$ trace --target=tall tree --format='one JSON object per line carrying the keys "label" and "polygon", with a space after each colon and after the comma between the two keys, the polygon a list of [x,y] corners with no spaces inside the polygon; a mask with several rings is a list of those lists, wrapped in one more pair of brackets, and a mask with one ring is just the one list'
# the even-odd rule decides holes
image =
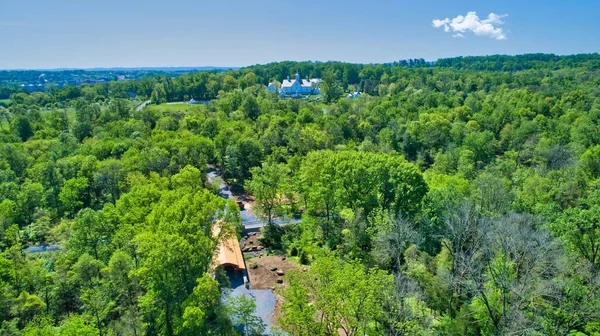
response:
{"label": "tall tree", "polygon": [[390,295],[389,290],[393,288],[393,278],[383,271],[377,270],[365,271],[364,267],[356,262],[344,263],[333,257],[328,256],[317,259],[306,273],[294,271],[288,273],[289,286],[281,291],[282,295],[286,300],[282,306],[282,316],[280,321],[284,330],[299,335],[323,334],[328,335],[335,335],[339,333],[346,335],[361,335],[377,333],[379,323],[384,317],[383,303],[386,297]]}
{"label": "tall tree", "polygon": [[251,169],[252,179],[246,182],[245,188],[254,196],[256,203],[256,208],[257,212],[266,218],[268,225],[274,225],[273,219],[280,214],[283,202],[283,194],[284,188],[287,178],[288,171],[286,166],[282,164],[265,163],[260,167],[255,167]]}

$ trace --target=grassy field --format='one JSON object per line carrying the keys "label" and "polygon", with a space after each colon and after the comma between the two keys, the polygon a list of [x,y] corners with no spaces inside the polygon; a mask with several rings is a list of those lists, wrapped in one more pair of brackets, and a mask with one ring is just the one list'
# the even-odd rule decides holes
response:
{"label": "grassy field", "polygon": [[74,122],[76,117],[75,108],[71,107],[65,107],[67,108],[62,108],[43,110],[39,112],[43,115],[55,110],[61,111],[65,111],[70,122],[72,123]]}
{"label": "grassy field", "polygon": [[154,105],[149,105],[145,108],[156,110],[161,112],[176,111],[188,111],[198,107],[200,105],[192,105],[185,103],[164,103],[166,104]]}
{"label": "grassy field", "polygon": [[70,122],[73,123],[75,120],[76,119],[76,115],[75,108],[71,107],[67,107],[69,108],[58,109],[60,110],[64,110],[65,111]]}
{"label": "grassy field", "polygon": [[0,103],[4,103],[6,104],[10,103],[10,99],[0,99]]}

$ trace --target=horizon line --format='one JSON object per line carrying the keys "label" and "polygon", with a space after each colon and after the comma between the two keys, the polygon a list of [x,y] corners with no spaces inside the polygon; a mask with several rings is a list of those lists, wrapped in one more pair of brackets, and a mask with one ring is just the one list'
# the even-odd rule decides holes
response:
{"label": "horizon line", "polygon": [[512,56],[534,55],[538,54],[543,55],[553,55],[562,57],[566,56],[587,55],[598,55],[600,52],[577,53],[563,54],[557,53],[535,52],[530,53],[502,54],[501,53],[491,54],[469,55],[461,55],[445,57],[439,57],[434,60],[428,60],[424,58],[407,58],[384,62],[354,62],[335,60],[319,61],[321,60],[287,60],[271,61],[246,65],[230,66],[214,66],[210,65],[204,66],[116,66],[112,67],[108,66],[84,67],[67,67],[45,68],[2,68],[0,71],[71,71],[76,70],[91,71],[114,70],[141,70],[146,69],[150,70],[157,69],[187,69],[191,70],[198,69],[204,69],[208,71],[213,70],[237,70],[253,66],[266,65],[276,63],[290,62],[301,63],[321,63],[336,62],[352,64],[374,65],[381,64],[391,64],[395,62],[405,61],[418,59],[422,59],[429,63],[438,61],[442,59],[447,59],[473,57]]}

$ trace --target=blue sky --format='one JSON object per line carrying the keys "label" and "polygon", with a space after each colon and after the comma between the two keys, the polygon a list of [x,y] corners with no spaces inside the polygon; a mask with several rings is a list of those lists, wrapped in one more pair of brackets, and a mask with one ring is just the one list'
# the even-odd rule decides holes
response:
{"label": "blue sky", "polygon": [[[335,60],[366,63],[386,62],[410,58],[424,58],[428,60],[459,55],[514,54],[538,52],[564,54],[600,52],[600,1],[527,0],[479,1],[423,0],[418,1],[382,0],[343,1],[231,0],[208,1],[198,0],[107,0],[99,1],[77,0],[0,0],[0,69],[77,67],[208,66],[240,66],[286,60]],[[451,22],[459,15],[466,17],[468,12],[476,12],[479,20],[468,20]],[[490,12],[499,16],[488,21]],[[436,29],[433,20],[441,20]]]}

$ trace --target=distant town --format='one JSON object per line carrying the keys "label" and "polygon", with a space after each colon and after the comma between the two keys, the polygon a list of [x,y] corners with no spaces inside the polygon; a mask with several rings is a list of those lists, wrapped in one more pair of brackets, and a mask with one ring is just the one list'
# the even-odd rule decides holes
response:
{"label": "distant town", "polygon": [[83,69],[55,69],[33,70],[0,70],[0,86],[16,89],[20,89],[24,92],[44,91],[53,87],[62,87],[68,85],[76,85],[106,83],[112,81],[123,81],[140,79],[153,76],[162,75],[174,77],[184,74],[204,71],[217,72],[239,69],[236,67],[217,67],[208,66],[204,67],[158,67],[136,68],[105,68]]}

